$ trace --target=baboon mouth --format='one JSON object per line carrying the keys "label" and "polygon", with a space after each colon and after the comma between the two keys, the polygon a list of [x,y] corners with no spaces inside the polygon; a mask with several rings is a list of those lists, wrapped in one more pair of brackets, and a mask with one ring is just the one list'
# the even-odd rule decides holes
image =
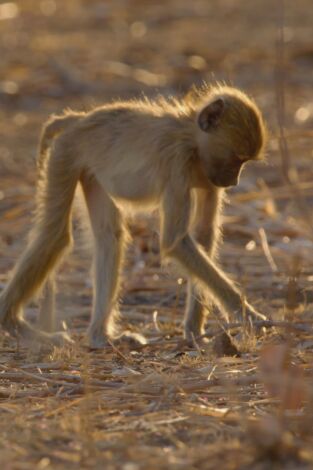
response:
{"label": "baboon mouth", "polygon": [[211,179],[211,180],[214,185],[218,187],[227,188],[232,187],[237,185],[237,183],[228,182],[224,182],[214,178]]}

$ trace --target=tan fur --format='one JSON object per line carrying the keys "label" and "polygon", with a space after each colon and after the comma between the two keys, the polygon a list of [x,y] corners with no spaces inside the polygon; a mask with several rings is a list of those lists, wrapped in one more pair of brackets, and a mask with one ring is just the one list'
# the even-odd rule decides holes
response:
{"label": "tan fur", "polygon": [[[227,86],[202,87],[184,100],[166,99],[118,102],[97,108],[87,113],[76,113],[68,111],[64,115],[51,118],[43,129],[39,153],[38,203],[35,226],[28,247],[14,270],[10,281],[0,297],[0,322],[11,332],[41,340],[48,340],[58,344],[69,339],[66,335],[40,332],[31,328],[22,317],[22,307],[36,292],[48,277],[53,286],[53,271],[67,248],[71,245],[71,209],[76,186],[81,183],[86,201],[94,237],[94,304],[89,336],[91,346],[100,347],[106,343],[106,338],[115,334],[114,314],[117,310],[118,281],[125,235],[123,220],[124,209],[130,205],[135,209],[152,206],[159,206],[161,218],[161,254],[177,259],[189,273],[188,297],[185,324],[185,336],[189,340],[203,332],[204,314],[197,292],[210,295],[225,313],[241,318],[242,300],[240,292],[215,262],[215,257],[219,231],[219,218],[225,186],[237,184],[242,166],[248,160],[260,158],[264,146],[266,134],[260,110],[243,92]],[[245,301],[246,315],[260,315]]]}

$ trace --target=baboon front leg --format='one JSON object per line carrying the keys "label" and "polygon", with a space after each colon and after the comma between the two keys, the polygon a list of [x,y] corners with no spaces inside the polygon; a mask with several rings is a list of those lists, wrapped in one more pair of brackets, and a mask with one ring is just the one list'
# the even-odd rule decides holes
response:
{"label": "baboon front leg", "polygon": [[235,285],[227,276],[199,247],[194,241],[188,233],[190,216],[190,196],[187,186],[184,192],[177,190],[173,184],[166,189],[164,194],[162,220],[162,237],[161,241],[163,254],[175,258],[187,271],[190,277],[194,278],[204,290],[210,293],[214,300],[225,313],[230,316],[242,321],[243,310],[248,317],[265,319],[265,317],[257,312],[247,301],[243,299],[241,293]]}
{"label": "baboon front leg", "polygon": [[[220,232],[220,218],[219,216],[222,204],[223,194],[223,190],[213,187],[206,189],[200,189],[194,190],[194,214],[192,222],[192,227],[195,237],[198,242],[205,250],[211,259],[215,261]],[[194,338],[198,337],[204,333],[205,314],[206,309],[201,301],[201,291],[197,288],[195,282],[189,277],[187,289],[187,299],[184,326],[184,334],[188,342],[192,343]]]}
{"label": "baboon front leg", "polygon": [[207,288],[220,308],[229,316],[241,321],[243,317],[243,311],[247,317],[253,319],[258,318],[263,320],[267,318],[255,310],[242,296],[240,292],[231,280],[227,277],[225,273],[217,267],[211,259],[201,252],[191,237],[187,233],[172,249],[169,254],[178,260],[201,284]]}

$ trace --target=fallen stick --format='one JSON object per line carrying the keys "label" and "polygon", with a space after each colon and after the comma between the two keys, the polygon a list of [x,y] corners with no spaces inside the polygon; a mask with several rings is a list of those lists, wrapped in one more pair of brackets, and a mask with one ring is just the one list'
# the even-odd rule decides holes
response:
{"label": "fallen stick", "polygon": [[[280,328],[293,329],[297,331],[313,332],[313,328],[310,321],[307,325],[305,322],[298,323],[294,323],[286,321],[260,320],[262,321],[257,321],[253,322],[253,327],[258,328],[271,328],[276,327]],[[208,337],[213,337],[220,333],[221,330],[227,331],[238,328],[244,328],[245,324],[242,322],[237,322],[235,323],[221,323],[221,326],[219,330],[207,332],[200,336],[195,339],[197,340]]]}

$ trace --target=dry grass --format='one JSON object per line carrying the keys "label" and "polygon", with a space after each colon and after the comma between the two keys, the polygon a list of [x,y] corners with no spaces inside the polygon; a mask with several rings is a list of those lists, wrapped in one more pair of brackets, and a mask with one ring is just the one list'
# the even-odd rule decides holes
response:
{"label": "dry grass", "polygon": [[[226,209],[221,263],[245,288],[247,294],[259,308],[271,317],[264,334],[257,336],[239,325],[224,325],[234,344],[231,350],[214,315],[208,322],[206,349],[187,347],[182,339],[181,325],[185,295],[185,282],[159,264],[156,218],[140,217],[130,223],[134,240],[126,259],[123,282],[122,325],[130,329],[142,332],[151,340],[149,345],[137,349],[122,343],[97,352],[85,347],[84,336],[90,309],[89,253],[79,244],[59,272],[58,312],[73,333],[76,343],[72,349],[47,351],[26,347],[3,335],[0,347],[0,458],[3,469],[98,468],[131,470],[152,469],[226,469],[313,468],[312,402],[313,314],[312,303],[313,257],[311,223],[305,215],[313,200],[312,157],[312,135],[313,109],[311,104],[313,51],[311,43],[312,11],[309,0],[298,3],[286,1],[283,84],[275,79],[274,70],[277,59],[275,45],[278,13],[269,0],[260,2],[215,0],[152,2],[137,0],[120,2],[23,0],[5,7],[0,4],[1,63],[0,68],[0,215],[0,285],[6,284],[8,273],[23,247],[34,202],[34,155],[41,122],[50,114],[67,106],[82,107],[114,97],[154,93],[156,86],[162,93],[183,92],[193,83],[213,76],[232,81],[254,95],[264,111],[272,132],[267,165],[248,168],[238,190],[232,192]],[[38,305],[35,301],[27,308],[27,315],[35,320]],[[289,154],[282,167],[278,143]],[[276,99],[280,118],[277,126]]]}

